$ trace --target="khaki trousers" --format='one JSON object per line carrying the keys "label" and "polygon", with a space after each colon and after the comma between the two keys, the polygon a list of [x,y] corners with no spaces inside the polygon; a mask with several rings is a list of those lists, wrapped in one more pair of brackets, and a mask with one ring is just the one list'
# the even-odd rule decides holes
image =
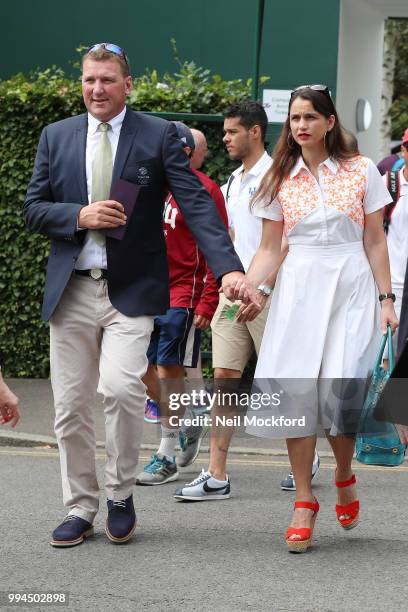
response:
{"label": "khaki trousers", "polygon": [[[258,356],[267,319],[272,295],[269,297],[263,310],[253,321],[244,323],[229,320],[226,313],[233,303],[227,299],[221,292],[218,306],[211,323],[212,337],[213,368],[221,368],[237,370],[242,373],[254,349]],[[235,304],[240,304],[239,300]]]}
{"label": "khaki trousers", "polygon": [[95,437],[92,414],[92,409],[97,389],[104,395],[107,461],[105,467],[105,483],[107,498],[115,500],[124,499],[131,495],[135,479],[142,434],[145,396],[145,386],[141,380],[147,369],[146,353],[153,327],[153,316],[128,317],[117,311],[112,305],[108,297],[106,280],[96,281],[89,278],[72,275],[57,308],[50,321],[51,379],[55,405],[55,430],[60,453],[61,470],[64,505],[69,508],[70,513],[92,522],[99,508],[99,487],[96,476],[95,455]]}

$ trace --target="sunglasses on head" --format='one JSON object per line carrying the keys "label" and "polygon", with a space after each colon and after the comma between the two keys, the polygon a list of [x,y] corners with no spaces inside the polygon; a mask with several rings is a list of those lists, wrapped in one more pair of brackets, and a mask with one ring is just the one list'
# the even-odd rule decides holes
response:
{"label": "sunglasses on head", "polygon": [[301,90],[306,89],[310,89],[314,91],[318,91],[324,94],[331,100],[330,92],[328,86],[323,84],[316,84],[314,85],[303,85],[298,87],[293,90],[292,90],[290,99],[292,100],[293,96],[298,92]]}
{"label": "sunglasses on head", "polygon": [[128,61],[125,53],[123,49],[117,45],[112,43],[98,43],[93,45],[88,48],[86,53],[94,52],[101,48],[102,48],[109,52],[113,53],[118,56],[124,59],[127,65]]}

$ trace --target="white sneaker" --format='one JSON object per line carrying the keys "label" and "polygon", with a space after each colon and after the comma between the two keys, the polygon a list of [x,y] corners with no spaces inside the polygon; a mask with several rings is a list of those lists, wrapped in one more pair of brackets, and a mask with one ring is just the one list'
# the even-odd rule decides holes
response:
{"label": "white sneaker", "polygon": [[194,480],[177,489],[174,496],[177,500],[196,501],[200,501],[221,500],[230,498],[230,482],[227,474],[225,482],[214,479],[210,473],[202,470],[200,475]]}

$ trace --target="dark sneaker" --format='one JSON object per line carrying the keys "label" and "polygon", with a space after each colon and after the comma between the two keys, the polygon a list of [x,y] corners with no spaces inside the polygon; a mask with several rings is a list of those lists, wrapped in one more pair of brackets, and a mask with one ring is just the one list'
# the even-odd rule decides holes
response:
{"label": "dark sneaker", "polygon": [[108,514],[105,527],[106,534],[110,541],[118,544],[127,542],[132,536],[136,528],[136,516],[133,503],[133,497],[132,495],[124,500],[107,500]]}
{"label": "dark sneaker", "polygon": [[173,461],[169,461],[165,456],[158,454],[152,456],[149,464],[144,467],[143,471],[136,477],[136,485],[158,485],[177,480],[178,476],[177,466],[174,459]]}
{"label": "dark sneaker", "polygon": [[91,536],[94,532],[92,524],[85,520],[74,515],[68,515],[64,520],[53,532],[50,544],[55,547],[68,547],[75,546],[82,543],[84,539]]}
{"label": "dark sneaker", "polygon": [[174,496],[177,500],[194,501],[200,501],[221,500],[230,498],[230,483],[228,475],[226,481],[221,481],[215,480],[209,472],[202,470],[201,474],[193,481],[177,489]]}
{"label": "dark sneaker", "polygon": [[281,482],[280,486],[281,490],[292,491],[296,491],[296,487],[294,479],[293,473],[291,470],[286,477]]}
{"label": "dark sneaker", "polygon": [[158,404],[149,398],[147,398],[145,405],[144,421],[150,423],[156,424],[160,424],[160,413]]}
{"label": "dark sneaker", "polygon": [[[199,453],[202,440],[209,430],[209,426],[204,424],[201,426],[196,426],[182,427],[179,433],[179,442],[180,450],[176,457],[177,467],[185,467],[192,464],[196,459]],[[205,415],[201,417],[203,423],[206,423]]]}
{"label": "dark sneaker", "polygon": [[[280,486],[281,490],[296,491],[296,486],[294,477],[292,471],[290,471],[286,478],[282,480]],[[312,480],[317,473],[319,469],[320,465],[320,458],[316,450],[315,454],[312,467],[312,477],[311,475]]]}

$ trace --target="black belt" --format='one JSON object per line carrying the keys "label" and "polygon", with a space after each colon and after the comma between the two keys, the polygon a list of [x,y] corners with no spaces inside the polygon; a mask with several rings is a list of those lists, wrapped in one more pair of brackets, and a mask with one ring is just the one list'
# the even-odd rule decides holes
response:
{"label": "black belt", "polygon": [[74,272],[75,275],[83,276],[91,278],[93,280],[98,281],[102,280],[107,279],[107,269],[94,268],[92,269],[87,269],[81,270],[75,269]]}

